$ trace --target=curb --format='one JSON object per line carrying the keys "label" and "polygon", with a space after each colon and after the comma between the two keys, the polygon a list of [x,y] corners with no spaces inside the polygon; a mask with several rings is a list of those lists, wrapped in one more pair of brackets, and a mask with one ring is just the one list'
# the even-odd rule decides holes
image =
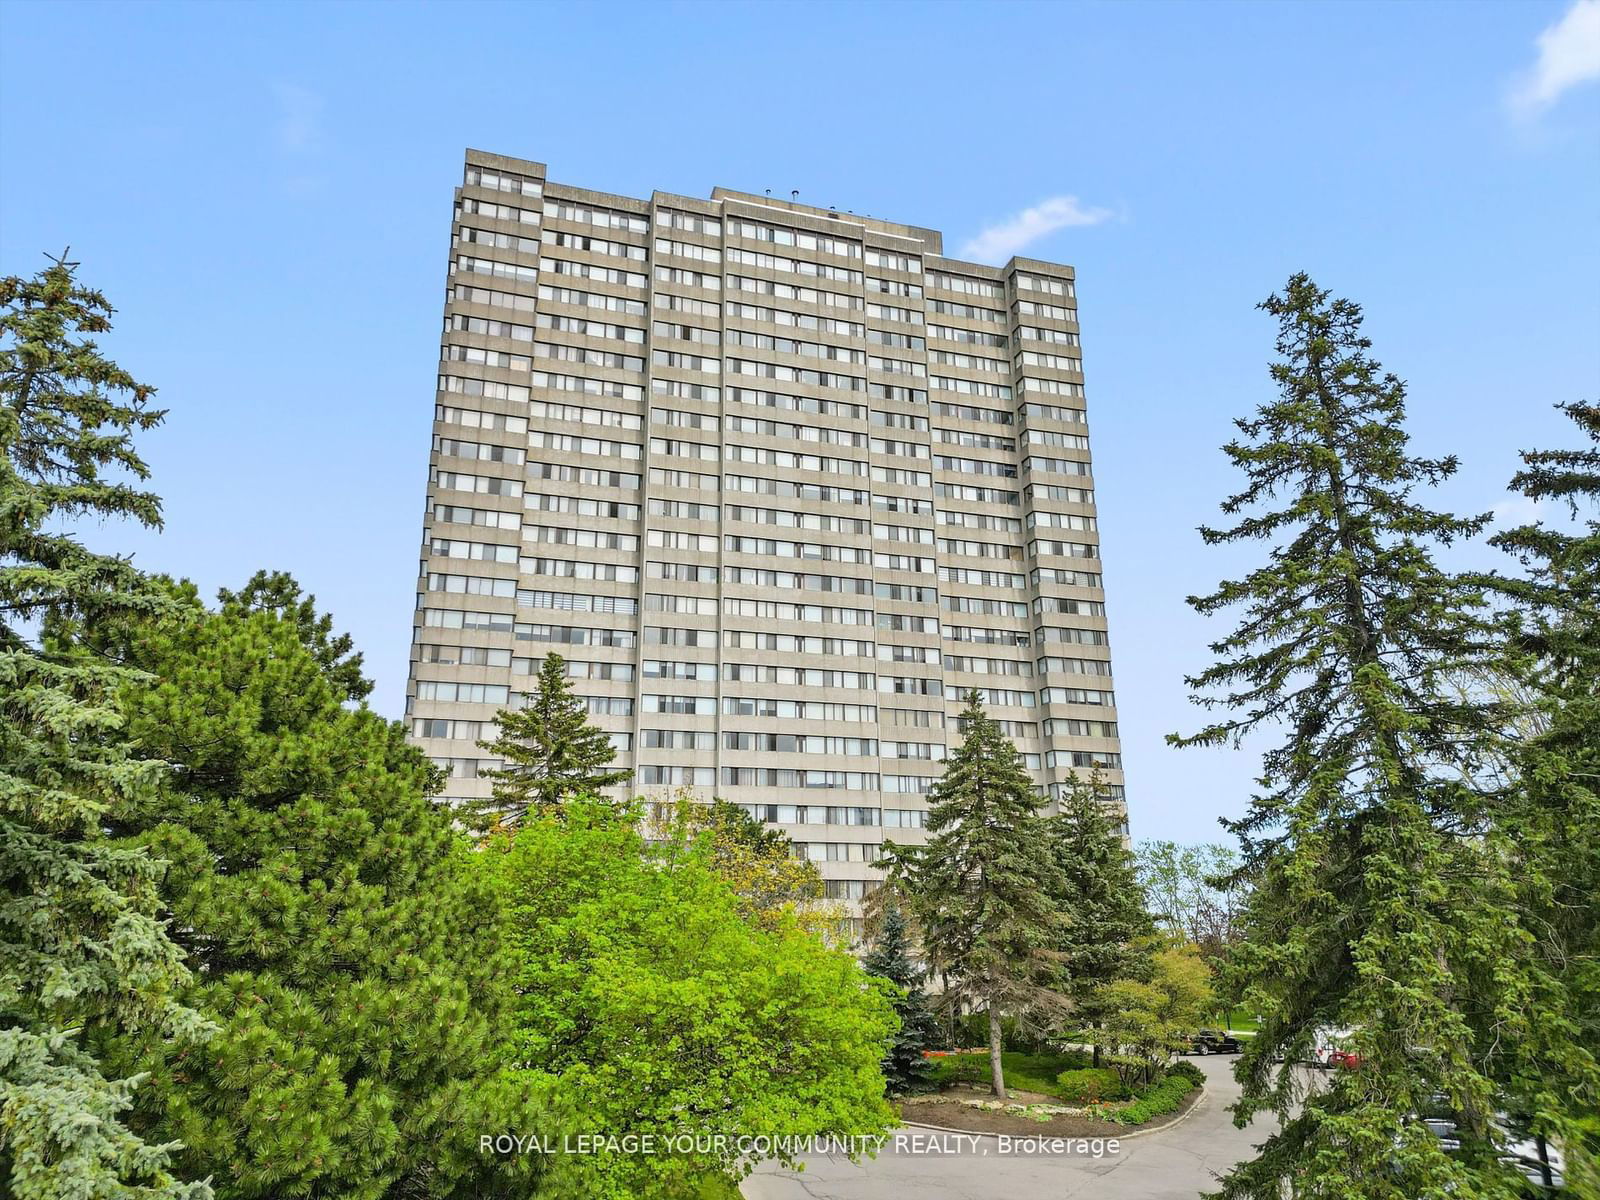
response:
{"label": "curb", "polygon": [[[1208,1093],[1202,1085],[1200,1095],[1186,1111],[1163,1124],[1116,1135],[1108,1133],[1107,1138],[1114,1136],[1119,1140],[1128,1140],[1165,1131],[1185,1121],[1205,1102]],[[990,1132],[979,1132],[918,1122],[902,1120],[902,1125],[906,1127],[958,1134],[969,1137],[995,1138],[1002,1135]],[[1051,1136],[1041,1130],[1038,1134],[1007,1134],[1012,1137]],[[1106,1122],[1108,1128],[1112,1130],[1119,1128],[1114,1122]]]}

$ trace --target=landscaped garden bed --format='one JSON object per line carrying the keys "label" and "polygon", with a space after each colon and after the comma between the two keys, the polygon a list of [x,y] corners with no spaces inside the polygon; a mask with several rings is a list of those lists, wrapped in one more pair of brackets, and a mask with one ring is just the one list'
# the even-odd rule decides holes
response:
{"label": "landscaped garden bed", "polygon": [[989,1066],[986,1050],[935,1056],[933,1081],[938,1092],[905,1097],[898,1105],[903,1120],[970,1132],[1059,1137],[1103,1137],[1162,1125],[1185,1113],[1202,1095],[1199,1070],[1186,1063],[1176,1064],[1161,1081],[1145,1087],[1124,1088],[1114,1072],[1088,1068],[1088,1056],[1078,1052],[1058,1054],[1003,1054],[1003,1062],[1009,1096],[1005,1102],[993,1099],[986,1084]]}

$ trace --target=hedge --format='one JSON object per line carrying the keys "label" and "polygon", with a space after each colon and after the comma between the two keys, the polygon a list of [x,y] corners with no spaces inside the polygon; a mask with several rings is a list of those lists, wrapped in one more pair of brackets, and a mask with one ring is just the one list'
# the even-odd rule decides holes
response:
{"label": "hedge", "polygon": [[1126,1125],[1141,1124],[1154,1118],[1177,1110],[1187,1095],[1199,1085],[1186,1073],[1174,1071],[1168,1074],[1163,1080],[1149,1088],[1135,1101],[1119,1110],[1105,1111],[1100,1114],[1104,1119]]}

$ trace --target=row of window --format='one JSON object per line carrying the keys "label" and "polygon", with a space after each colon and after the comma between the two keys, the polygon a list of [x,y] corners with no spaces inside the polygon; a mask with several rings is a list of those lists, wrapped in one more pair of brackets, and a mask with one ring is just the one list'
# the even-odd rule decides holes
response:
{"label": "row of window", "polygon": [[[1043,689],[1036,700],[1034,692],[989,687],[976,689],[987,704],[994,706],[1033,708],[1038,703],[1114,706],[1113,692],[1101,689],[1054,687]],[[520,702],[512,700],[509,685],[440,680],[417,680],[415,699],[429,701],[491,704],[518,707]],[[641,697],[641,711],[647,713],[704,716],[716,715],[716,697],[648,694]],[[585,702],[591,715],[633,715],[633,700],[628,697],[588,697]],[[1120,759],[1114,764],[1104,752],[1072,752],[1086,755],[1085,760],[1071,765],[1120,768]],[[909,695],[911,688],[879,687],[879,691]],[[799,672],[803,675],[854,675],[846,672]],[[925,681],[934,685],[934,689],[920,694],[942,695],[937,681]],[[843,684],[824,684],[807,681],[796,686],[847,686]]]}
{"label": "row of window", "polygon": [[[921,285],[883,278],[866,277],[858,270],[762,252],[730,248],[726,256],[728,262],[864,285],[871,292],[917,299],[924,297]],[[567,247],[643,261],[648,255],[645,246],[545,228],[540,235],[542,244]],[[546,204],[546,214],[583,224],[638,233],[647,231],[643,217],[555,202]],[[859,244],[793,231],[750,225],[768,230],[773,236],[753,238],[776,245],[793,245],[801,249],[820,249],[849,258],[863,258]],[[1004,302],[1005,284],[936,272],[928,273],[930,286],[959,295]],[[716,247],[658,237],[657,252],[720,264],[724,256]],[[984,306],[933,298],[928,306],[939,313],[997,322],[1004,320],[1004,312]],[[457,235],[460,240],[530,251],[534,240],[463,226]],[[1072,282],[1029,275],[1017,275],[1017,287],[1067,299],[1075,295]],[[912,273],[920,272],[920,261],[914,257],[870,250],[865,255],[866,266]],[[527,223],[535,218],[530,210],[477,201],[466,201],[463,211]],[[1019,298],[1016,308],[1019,315],[1076,321],[1076,309]],[[700,277],[693,285],[707,287],[709,277]],[[642,280],[628,286],[644,287]]]}
{"label": "row of window", "polygon": [[[934,590],[909,585],[876,583],[868,579],[730,565],[726,572],[726,581],[766,588],[846,593],[931,603],[937,598]],[[990,589],[1001,587],[1021,590],[1030,580],[1036,588],[1041,582],[1092,588],[1101,587],[1100,573],[1064,568],[1035,567],[1030,575],[940,564],[937,569],[939,580]],[[524,558],[520,569],[536,573],[636,583],[639,570],[631,565],[575,562]],[[718,581],[718,567],[692,564],[651,561],[646,565],[649,577],[712,584]],[[1090,615],[1104,615],[1102,602],[1041,597],[1036,612],[1080,612]],[[512,581],[480,581],[481,588]],[[468,590],[464,587],[441,586],[435,590]],[[479,590],[478,594],[514,594]],[[1012,601],[992,601],[997,604],[1016,604]]]}

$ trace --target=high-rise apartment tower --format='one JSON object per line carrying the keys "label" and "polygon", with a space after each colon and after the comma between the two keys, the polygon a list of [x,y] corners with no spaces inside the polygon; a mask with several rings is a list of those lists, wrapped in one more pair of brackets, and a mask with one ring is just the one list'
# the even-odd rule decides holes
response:
{"label": "high-rise apartment tower", "polygon": [[1019,257],[999,268],[944,258],[938,231],[717,188],[709,200],[659,193],[637,200],[549,182],[542,164],[471,151],[455,199],[406,717],[414,740],[451,772],[449,798],[487,796],[482,749],[497,710],[518,704],[546,652],[556,651],[645,796],[684,786],[735,801],[783,829],[819,865],[832,897],[859,899],[881,840],[921,841],[926,792],[960,734],[954,718],[974,687],[1017,744],[1046,795],[1098,768],[1108,800],[1121,808],[1123,793],[1072,268]]}

